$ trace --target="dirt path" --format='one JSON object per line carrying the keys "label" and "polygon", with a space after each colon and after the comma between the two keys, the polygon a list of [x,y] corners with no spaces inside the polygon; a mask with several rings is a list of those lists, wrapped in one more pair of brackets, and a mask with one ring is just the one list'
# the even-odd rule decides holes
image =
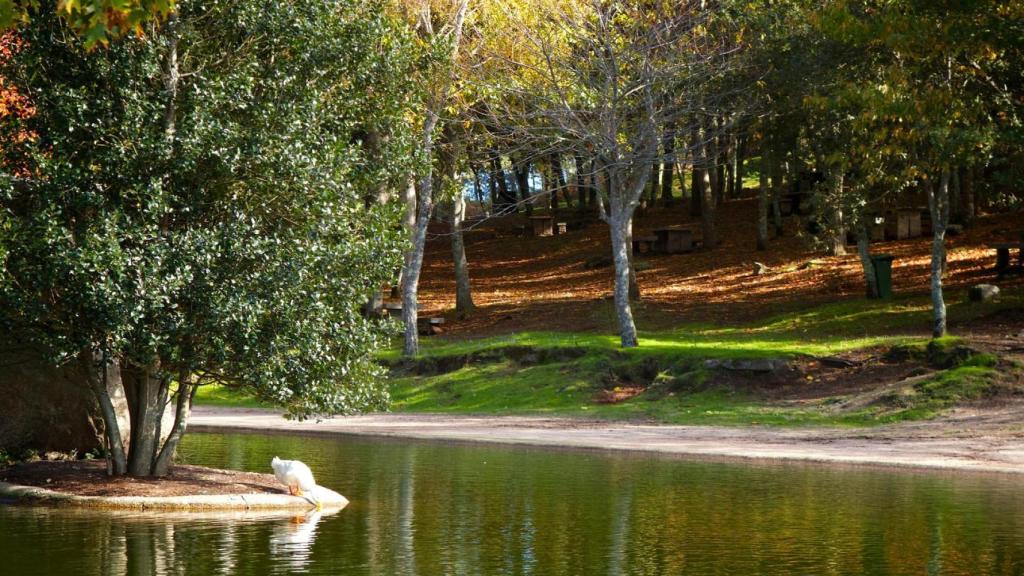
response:
{"label": "dirt path", "polygon": [[1017,473],[1024,473],[1024,404],[1014,404],[990,411],[960,410],[943,419],[867,429],[680,426],[649,425],[539,417],[476,417],[423,414],[382,414],[329,419],[321,422],[296,422],[283,419],[275,411],[197,407],[193,414],[190,430],[281,432],[376,436],[433,440],[478,442],[589,449],[618,450],[720,458],[750,458]]}

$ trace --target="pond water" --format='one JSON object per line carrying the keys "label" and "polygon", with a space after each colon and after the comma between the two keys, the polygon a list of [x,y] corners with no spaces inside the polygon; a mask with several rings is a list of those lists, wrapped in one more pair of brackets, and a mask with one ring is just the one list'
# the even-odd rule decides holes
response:
{"label": "pond water", "polygon": [[204,518],[109,514],[0,506],[0,575],[320,574],[325,575],[710,575],[881,574],[1024,575],[1024,478],[787,464],[743,464],[690,461],[665,457],[385,440],[239,434],[191,434],[180,451],[188,463],[266,472],[274,455],[305,460],[315,472],[319,483],[345,494],[352,503],[338,514],[264,520],[227,514]]}

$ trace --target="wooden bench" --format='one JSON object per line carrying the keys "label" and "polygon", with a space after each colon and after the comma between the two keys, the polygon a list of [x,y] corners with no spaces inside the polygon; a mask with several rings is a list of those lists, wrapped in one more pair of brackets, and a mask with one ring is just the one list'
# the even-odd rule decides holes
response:
{"label": "wooden bench", "polygon": [[[989,247],[996,250],[996,261],[995,270],[999,279],[1009,272],[1024,272],[1024,241],[1020,242],[1009,242],[990,244]],[[1018,255],[1016,264],[1011,264],[1011,256],[1010,252],[1014,249],[1018,250]]]}
{"label": "wooden bench", "polygon": [[641,236],[632,238],[632,248],[633,254],[650,253],[655,250],[655,246],[658,240],[658,236]]}
{"label": "wooden bench", "polygon": [[425,317],[417,319],[417,330],[420,335],[429,336],[439,334],[444,331],[441,327],[446,320],[442,317]]}
{"label": "wooden bench", "polygon": [[669,227],[654,229],[654,233],[657,238],[655,245],[656,250],[667,254],[671,254],[692,252],[694,248],[693,231],[687,228]]}

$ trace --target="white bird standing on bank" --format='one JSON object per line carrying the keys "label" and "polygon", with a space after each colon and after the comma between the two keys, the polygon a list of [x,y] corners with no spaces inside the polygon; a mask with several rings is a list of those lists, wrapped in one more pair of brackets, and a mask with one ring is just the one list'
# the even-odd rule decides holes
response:
{"label": "white bird standing on bank", "polygon": [[322,504],[315,494],[317,486],[313,474],[307,465],[297,460],[282,460],[275,456],[271,464],[277,479],[283,484],[287,486],[291,495],[303,497],[316,506],[318,510],[322,508]]}

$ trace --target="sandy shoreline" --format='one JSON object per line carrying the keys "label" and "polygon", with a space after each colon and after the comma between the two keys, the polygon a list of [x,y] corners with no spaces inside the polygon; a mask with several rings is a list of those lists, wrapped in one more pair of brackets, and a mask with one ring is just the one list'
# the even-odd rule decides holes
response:
{"label": "sandy shoreline", "polygon": [[1024,415],[1019,407],[984,412],[960,411],[940,420],[870,428],[794,428],[691,426],[652,425],[529,416],[478,417],[429,414],[379,414],[302,422],[287,421],[275,411],[205,407],[195,408],[189,428],[194,431],[228,431],[287,432],[384,437],[642,452],[704,457],[779,460],[1010,473],[1024,473]]}

